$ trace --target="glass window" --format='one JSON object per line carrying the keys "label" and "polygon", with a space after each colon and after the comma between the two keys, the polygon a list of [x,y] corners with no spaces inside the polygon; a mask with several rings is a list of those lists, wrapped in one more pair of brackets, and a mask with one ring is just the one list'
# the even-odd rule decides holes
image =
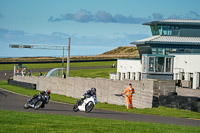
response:
{"label": "glass window", "polygon": [[166,48],[165,51],[165,55],[168,55],[170,53],[171,49],[170,48]]}
{"label": "glass window", "polygon": [[172,58],[166,58],[166,72],[172,72]]}
{"label": "glass window", "polygon": [[163,48],[158,48],[158,55],[164,55],[165,51],[164,53],[165,49]]}
{"label": "glass window", "polygon": [[152,53],[153,55],[157,55],[157,48],[152,48]]}
{"label": "glass window", "polygon": [[152,35],[159,35],[158,26],[149,26],[151,27]]}
{"label": "glass window", "polygon": [[155,62],[156,68],[156,72],[164,72],[164,57],[157,57],[156,60],[156,64]]}
{"label": "glass window", "polygon": [[161,35],[171,35],[171,31],[170,26],[161,26],[161,30],[162,28],[161,32],[162,30]]}
{"label": "glass window", "polygon": [[[167,26],[159,25],[158,27],[157,25],[156,32],[157,30],[156,34],[153,35],[158,35],[171,36],[178,36],[179,35],[180,27],[178,26]],[[152,31],[154,29],[155,31],[155,28],[152,27]],[[153,32],[151,33],[153,34]]]}
{"label": "glass window", "polygon": [[155,57],[149,57],[149,63],[148,68],[149,66],[149,72],[154,72],[155,70]]}

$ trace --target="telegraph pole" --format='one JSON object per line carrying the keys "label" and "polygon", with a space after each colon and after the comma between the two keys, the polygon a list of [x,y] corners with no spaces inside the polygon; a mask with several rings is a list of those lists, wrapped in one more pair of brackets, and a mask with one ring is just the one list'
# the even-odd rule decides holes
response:
{"label": "telegraph pole", "polygon": [[67,60],[67,64],[66,77],[69,77],[70,65],[70,44],[71,38],[68,38],[68,53]]}
{"label": "telegraph pole", "polygon": [[61,78],[63,76],[63,72],[64,64],[64,48],[63,46],[63,51],[62,64],[62,73]]}

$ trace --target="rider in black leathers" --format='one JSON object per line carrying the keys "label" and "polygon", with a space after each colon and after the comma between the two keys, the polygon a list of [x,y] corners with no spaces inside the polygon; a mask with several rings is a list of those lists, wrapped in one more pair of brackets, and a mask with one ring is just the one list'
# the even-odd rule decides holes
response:
{"label": "rider in black leathers", "polygon": [[[44,95],[46,104],[48,104],[50,97],[50,95],[51,91],[47,89],[46,91],[43,91],[38,94],[43,95]],[[34,99],[37,97],[38,97],[38,95],[34,95],[32,99],[29,101],[32,101],[28,104],[32,107],[33,107],[35,103]]]}
{"label": "rider in black leathers", "polygon": [[86,91],[86,93],[82,96],[80,100],[82,100],[79,102],[83,103],[81,102],[87,98],[88,98],[92,96],[96,97],[96,88],[91,88],[91,89]]}

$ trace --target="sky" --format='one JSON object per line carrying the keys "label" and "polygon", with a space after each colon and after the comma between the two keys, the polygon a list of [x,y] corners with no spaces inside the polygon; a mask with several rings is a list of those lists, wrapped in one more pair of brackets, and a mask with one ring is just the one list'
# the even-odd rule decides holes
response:
{"label": "sky", "polygon": [[[0,57],[15,57],[38,56],[62,56],[62,50],[19,49],[9,48],[9,44],[41,45],[46,45],[67,46],[68,42],[68,38],[71,38],[71,56],[80,55],[95,55],[100,54],[121,46],[133,46],[129,43],[152,36],[149,26],[142,25],[142,23],[158,20],[167,19],[200,19],[200,7],[199,9],[200,1],[198,0],[124,0],[0,0]],[[68,55],[66,51],[64,55]]]}

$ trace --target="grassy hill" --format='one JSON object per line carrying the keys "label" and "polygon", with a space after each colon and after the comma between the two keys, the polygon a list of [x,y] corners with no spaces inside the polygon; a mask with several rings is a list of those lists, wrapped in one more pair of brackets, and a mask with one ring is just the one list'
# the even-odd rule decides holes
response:
{"label": "grassy hill", "polygon": [[99,55],[114,55],[118,56],[131,57],[129,56],[135,57],[139,57],[139,53],[137,47],[131,46],[133,47],[119,47],[110,51],[104,53]]}
{"label": "grassy hill", "polygon": [[[139,53],[138,52],[137,47],[131,46],[133,47],[128,46],[130,47],[119,47],[112,50],[98,55],[90,56],[71,56],[70,60],[91,60],[106,59],[110,59],[127,58],[137,58],[139,57]],[[62,57],[22,57],[20,58],[0,58],[0,62],[35,62],[52,61],[62,61]],[[65,59],[66,61],[66,58]]]}

